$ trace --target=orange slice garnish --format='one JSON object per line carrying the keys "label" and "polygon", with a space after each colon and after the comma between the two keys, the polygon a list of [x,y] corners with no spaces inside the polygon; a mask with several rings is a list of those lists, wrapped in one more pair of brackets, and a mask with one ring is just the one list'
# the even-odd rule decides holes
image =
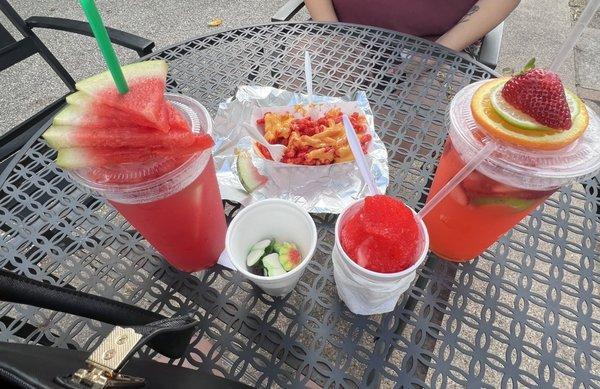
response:
{"label": "orange slice garnish", "polygon": [[491,93],[498,87],[509,79],[508,77],[501,78],[492,80],[482,85],[475,93],[471,102],[471,111],[476,122],[483,127],[488,134],[493,137],[509,143],[531,149],[550,150],[560,149],[572,143],[582,135],[587,127],[589,122],[589,116],[585,105],[579,98],[574,95],[573,96],[579,106],[579,112],[573,119],[573,123],[570,129],[562,131],[555,131],[523,129],[511,124],[506,121],[496,112],[491,103]]}

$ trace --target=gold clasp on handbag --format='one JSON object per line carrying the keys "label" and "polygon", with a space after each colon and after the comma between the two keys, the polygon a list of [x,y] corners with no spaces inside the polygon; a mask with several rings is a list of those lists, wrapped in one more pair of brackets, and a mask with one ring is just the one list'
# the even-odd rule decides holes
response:
{"label": "gold clasp on handbag", "polygon": [[145,383],[143,378],[129,376],[118,373],[120,368],[143,336],[137,333],[132,328],[123,328],[117,326],[113,330],[92,353],[86,360],[86,368],[78,369],[71,377],[72,382],[94,389],[129,387],[143,387]]}

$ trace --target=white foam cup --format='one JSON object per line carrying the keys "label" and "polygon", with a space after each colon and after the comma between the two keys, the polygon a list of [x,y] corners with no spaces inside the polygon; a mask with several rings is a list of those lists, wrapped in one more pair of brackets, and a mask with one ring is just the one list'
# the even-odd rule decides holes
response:
{"label": "white foam cup", "polygon": [[[240,211],[232,221],[227,232],[225,245],[228,256],[236,269],[267,293],[273,296],[283,296],[292,291],[301,277],[315,251],[317,240],[317,234],[316,227],[312,218],[306,211],[299,206],[286,200],[274,199],[268,199],[254,203]],[[302,256],[302,260],[300,264],[290,271],[278,276],[267,277],[250,272],[246,264],[246,258],[252,246],[263,239],[275,239],[282,242],[286,241],[296,244]]]}
{"label": "white foam cup", "polygon": [[379,273],[362,267],[352,260],[343,249],[340,240],[340,230],[347,217],[363,204],[364,199],[360,199],[346,207],[338,217],[335,228],[335,243],[332,255],[335,284],[340,298],[353,313],[364,315],[380,314],[392,311],[403,293],[408,289],[415,278],[417,269],[423,262],[427,256],[429,244],[429,239],[426,227],[421,218],[411,209],[420,231],[419,251],[416,255],[416,260],[413,265],[402,271],[394,273]]}

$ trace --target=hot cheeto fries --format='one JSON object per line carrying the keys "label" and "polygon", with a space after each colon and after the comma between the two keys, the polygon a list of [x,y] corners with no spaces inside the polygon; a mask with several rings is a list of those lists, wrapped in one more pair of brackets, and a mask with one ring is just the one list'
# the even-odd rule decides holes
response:
{"label": "hot cheeto fries", "polygon": [[[342,123],[342,111],[338,108],[334,108],[328,111],[321,117],[313,118],[306,114],[306,110],[304,106],[299,105],[295,107],[295,112],[277,113],[266,112],[262,118],[257,120],[257,125],[264,130],[265,139],[272,144],[279,144],[287,146],[286,151],[282,159],[283,163],[303,165],[325,165],[334,163],[351,161],[354,159],[346,138],[344,127]],[[350,116],[350,120],[360,140],[363,151],[366,155],[369,143],[372,138],[367,129],[366,117],[354,111]],[[260,144],[255,144],[265,158],[272,159],[268,150]]]}

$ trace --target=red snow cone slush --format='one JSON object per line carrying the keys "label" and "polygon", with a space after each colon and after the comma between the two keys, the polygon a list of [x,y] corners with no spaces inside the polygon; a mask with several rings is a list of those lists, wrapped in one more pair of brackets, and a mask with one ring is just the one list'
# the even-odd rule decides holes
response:
{"label": "red snow cone slush", "polygon": [[419,237],[419,228],[411,210],[401,202],[389,196],[381,195],[365,197],[364,204],[352,214],[342,226],[340,240],[344,250],[352,260],[362,267],[380,273],[395,273],[405,270],[415,263],[418,249]]}

